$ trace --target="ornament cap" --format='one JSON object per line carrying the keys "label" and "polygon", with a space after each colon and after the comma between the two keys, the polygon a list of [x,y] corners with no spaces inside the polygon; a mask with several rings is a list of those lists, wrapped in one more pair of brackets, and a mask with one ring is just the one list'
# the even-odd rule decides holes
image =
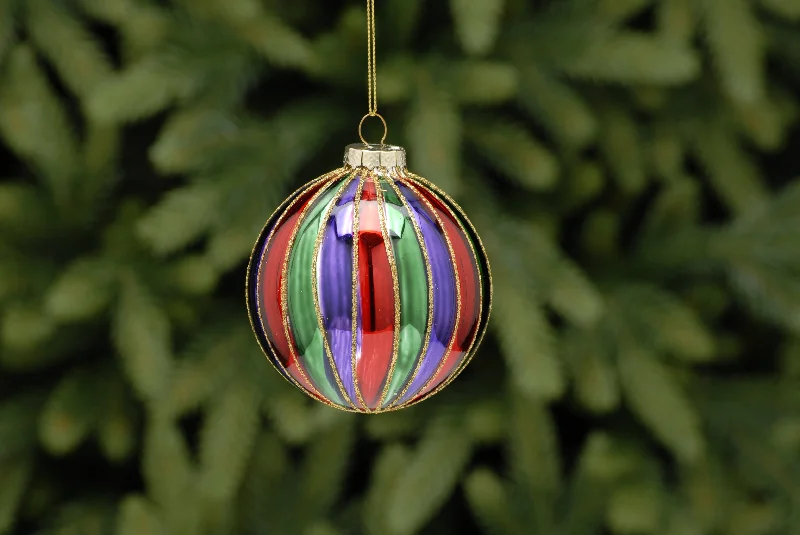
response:
{"label": "ornament cap", "polygon": [[380,144],[371,144],[357,143],[346,146],[344,157],[344,164],[353,168],[364,167],[371,170],[381,167],[388,169],[395,167],[403,169],[406,167],[406,156],[405,149],[399,146]]}

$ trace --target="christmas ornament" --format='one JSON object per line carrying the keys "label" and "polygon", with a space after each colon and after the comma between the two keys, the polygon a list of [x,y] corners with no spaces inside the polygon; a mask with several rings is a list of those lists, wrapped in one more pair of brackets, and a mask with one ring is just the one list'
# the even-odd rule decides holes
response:
{"label": "christmas ornament", "polygon": [[[361,142],[345,149],[344,166],[316,179],[291,195],[267,222],[253,250],[247,276],[247,303],[253,330],[268,359],[287,380],[319,401],[343,410],[372,413],[399,409],[428,398],[442,389],[464,369],[475,352],[486,329],[491,305],[491,281],[488,261],[478,235],[459,206],[433,184],[407,170],[404,148],[384,144],[387,131],[385,119],[377,113],[375,63],[374,0],[368,0],[368,32],[369,112],[358,125]],[[363,122],[371,116],[381,119],[385,132],[380,144],[368,144],[362,135]]]}

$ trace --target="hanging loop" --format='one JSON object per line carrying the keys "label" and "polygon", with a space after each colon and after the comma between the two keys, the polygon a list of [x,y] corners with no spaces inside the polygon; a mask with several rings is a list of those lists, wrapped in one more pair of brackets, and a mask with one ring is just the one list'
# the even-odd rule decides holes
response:
{"label": "hanging loop", "polygon": [[376,112],[372,113],[369,113],[363,116],[359,124],[358,130],[359,136],[362,142],[366,145],[370,145],[363,136],[362,129],[364,123],[367,118],[373,116],[379,118],[383,124],[384,132],[380,142],[381,146],[384,144],[388,133],[388,127],[386,122],[383,116]]}

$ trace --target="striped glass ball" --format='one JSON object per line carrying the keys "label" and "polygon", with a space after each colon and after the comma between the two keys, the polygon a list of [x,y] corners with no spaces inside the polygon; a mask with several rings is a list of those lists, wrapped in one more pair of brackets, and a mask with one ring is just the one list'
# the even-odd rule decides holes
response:
{"label": "striped glass ball", "polygon": [[403,148],[383,145],[355,145],[347,148],[345,166],[311,182],[290,196],[268,221],[255,246],[248,271],[248,308],[256,337],[271,362],[284,377],[317,400],[344,410],[372,413],[400,409],[436,394],[464,369],[480,342],[488,321],[492,290],[488,262],[478,235],[456,203],[424,179],[407,172]]}

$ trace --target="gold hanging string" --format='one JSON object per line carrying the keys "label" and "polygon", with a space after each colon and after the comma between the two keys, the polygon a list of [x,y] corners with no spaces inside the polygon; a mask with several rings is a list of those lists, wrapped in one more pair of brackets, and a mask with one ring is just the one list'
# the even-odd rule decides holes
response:
{"label": "gold hanging string", "polygon": [[368,81],[369,103],[369,115],[374,117],[377,113],[377,83],[376,64],[375,13],[374,0],[367,0],[367,17],[368,61]]}
{"label": "gold hanging string", "polygon": [[377,82],[376,46],[375,11],[374,0],[367,0],[367,37],[368,59],[368,103],[369,111],[361,120],[359,124],[359,136],[361,140],[365,145],[369,144],[363,136],[362,131],[363,124],[368,117],[378,117],[381,121],[384,127],[384,133],[380,143],[384,144],[388,131],[386,120],[378,113]]}

